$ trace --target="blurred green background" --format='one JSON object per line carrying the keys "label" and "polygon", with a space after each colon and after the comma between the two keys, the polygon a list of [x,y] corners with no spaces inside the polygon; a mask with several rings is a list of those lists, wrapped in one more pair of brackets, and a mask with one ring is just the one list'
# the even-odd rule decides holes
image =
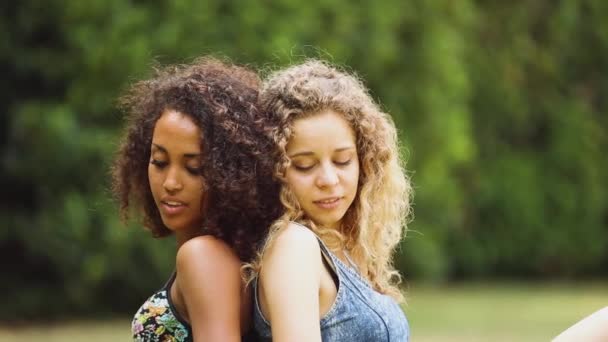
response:
{"label": "blurred green background", "polygon": [[[576,296],[589,291],[598,294],[594,303],[573,312],[579,315],[608,304],[606,286],[608,255],[608,135],[608,2],[601,0],[556,1],[422,0],[351,1],[331,0],[224,1],[220,0],[130,1],[124,0],[28,0],[0,3],[0,219],[0,291],[5,299],[0,318],[6,324],[64,319],[98,319],[132,314],[148,295],[161,286],[173,268],[175,248],[172,239],[154,240],[134,222],[121,224],[109,190],[108,170],[123,122],[115,103],[118,96],[133,81],[150,76],[153,65],[186,62],[204,54],[222,55],[265,72],[310,57],[324,58],[357,72],[398,125],[415,191],[415,218],[396,260],[409,285],[411,314],[424,322],[424,313],[416,316],[417,283],[422,287],[419,298],[446,298],[426,307],[438,317],[454,286],[464,296],[474,294],[476,287],[458,287],[463,283],[499,284],[503,298],[515,288],[535,288],[534,296],[550,293],[537,288],[555,283],[582,284],[561,288],[561,297]],[[449,327],[428,315],[427,326]],[[492,297],[492,285],[482,285],[484,297]]]}

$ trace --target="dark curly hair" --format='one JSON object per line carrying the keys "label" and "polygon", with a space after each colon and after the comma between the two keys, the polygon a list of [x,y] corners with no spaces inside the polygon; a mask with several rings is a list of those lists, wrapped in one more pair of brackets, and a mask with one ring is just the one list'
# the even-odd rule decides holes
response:
{"label": "dark curly hair", "polygon": [[201,130],[201,150],[203,154],[201,164],[201,175],[205,181],[209,199],[200,233],[212,235],[223,240],[231,246],[243,261],[251,259],[273,220],[279,216],[281,208],[278,196],[280,185],[272,178],[273,163],[268,157],[273,149],[273,142],[263,133],[266,129],[256,106],[259,91],[260,81],[256,73],[248,69],[207,57],[186,65],[178,65],[157,69],[154,78],[135,83],[118,102],[127,115],[128,121],[122,142],[112,168],[113,185],[112,190],[120,205],[121,216],[126,219],[131,208],[137,208],[143,215],[143,224],[157,237],[167,236],[172,232],[163,223],[151,192],[147,173],[153,132],[156,122],[164,111],[170,109],[183,113],[192,119]]}

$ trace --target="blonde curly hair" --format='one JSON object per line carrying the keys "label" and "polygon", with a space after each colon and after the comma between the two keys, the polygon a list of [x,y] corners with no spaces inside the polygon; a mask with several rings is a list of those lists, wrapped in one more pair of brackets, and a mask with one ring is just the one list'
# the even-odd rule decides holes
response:
{"label": "blonde curly hair", "polygon": [[[281,200],[285,210],[284,214],[271,225],[265,244],[255,260],[247,266],[251,280],[259,272],[263,253],[274,241],[278,233],[292,221],[305,225],[318,235],[332,250],[339,252],[346,250],[375,289],[381,293],[389,294],[398,300],[404,299],[398,288],[401,278],[392,263],[393,252],[405,233],[407,221],[410,213],[411,184],[404,171],[400,156],[396,128],[390,116],[382,111],[374,101],[361,81],[355,76],[319,60],[308,60],[302,64],[289,67],[271,74],[264,83],[261,96],[261,108],[273,128],[269,133],[276,144],[275,159],[275,176],[282,181]],[[357,150],[359,155],[360,171],[357,195],[344,217],[339,230],[321,227],[308,218],[284,180],[285,171],[291,165],[285,149],[293,134],[293,121],[314,115],[325,109],[330,109],[342,115],[355,132]]]}

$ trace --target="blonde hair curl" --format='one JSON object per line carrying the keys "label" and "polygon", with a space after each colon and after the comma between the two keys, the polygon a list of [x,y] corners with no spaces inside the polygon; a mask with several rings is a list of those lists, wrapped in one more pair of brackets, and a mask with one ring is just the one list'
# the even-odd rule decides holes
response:
{"label": "blonde hair curl", "polygon": [[361,81],[355,76],[319,60],[308,60],[302,64],[289,67],[271,74],[264,83],[261,96],[261,107],[274,128],[269,132],[276,145],[275,158],[275,176],[283,180],[290,162],[286,154],[286,147],[292,135],[294,120],[312,116],[325,109],[331,109],[342,115],[355,132],[360,165],[359,185],[357,196],[346,213],[339,230],[320,227],[308,218],[285,182],[282,187],[280,198],[285,210],[282,216],[271,225],[265,244],[254,261],[246,266],[249,281],[260,271],[262,255],[272,244],[279,232],[292,220],[308,227],[315,233],[334,251],[347,250],[374,288],[399,300],[404,299],[398,288],[401,278],[393,265],[392,254],[406,232],[407,220],[409,216],[412,191],[411,183],[405,173],[400,155],[396,128],[390,116],[382,111],[374,101]]}

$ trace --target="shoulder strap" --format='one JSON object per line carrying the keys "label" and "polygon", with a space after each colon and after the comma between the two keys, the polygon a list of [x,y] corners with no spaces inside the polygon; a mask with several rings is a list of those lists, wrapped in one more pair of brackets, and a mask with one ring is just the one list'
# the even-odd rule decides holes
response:
{"label": "shoulder strap", "polygon": [[308,227],[300,223],[293,221],[291,222],[311,231],[315,236],[316,237],[318,242],[324,259],[335,273],[337,273],[337,272],[334,259],[335,257],[333,254],[318,235]]}
{"label": "shoulder strap", "polygon": [[319,236],[307,227],[299,223],[293,222],[309,230],[314,234],[318,241],[323,259],[324,264],[326,264],[330,271],[331,275],[337,285],[340,283],[338,269],[337,270],[336,258],[334,254],[330,250]]}
{"label": "shoulder strap", "polygon": [[344,249],[344,254],[348,262],[350,267],[351,267],[358,272],[359,272],[359,268],[355,262],[354,262],[350,256],[350,254],[345,250]]}
{"label": "shoulder strap", "polygon": [[338,271],[336,262],[335,261],[335,257],[329,250],[322,240],[317,236],[317,239],[319,243],[324,264],[326,264],[328,268],[336,286],[340,286],[340,279]]}
{"label": "shoulder strap", "polygon": [[176,271],[174,270],[172,274],[165,284],[162,288],[162,290],[164,290],[169,291],[176,277]]}

